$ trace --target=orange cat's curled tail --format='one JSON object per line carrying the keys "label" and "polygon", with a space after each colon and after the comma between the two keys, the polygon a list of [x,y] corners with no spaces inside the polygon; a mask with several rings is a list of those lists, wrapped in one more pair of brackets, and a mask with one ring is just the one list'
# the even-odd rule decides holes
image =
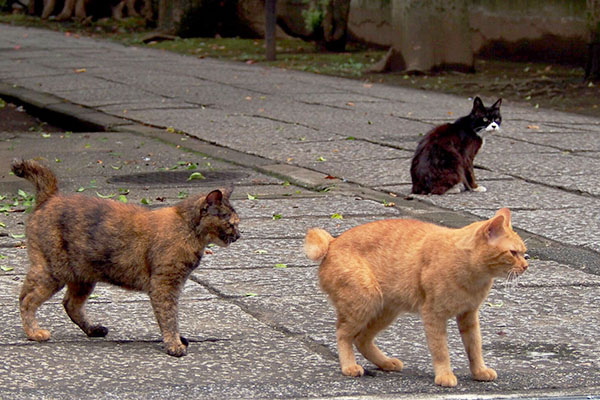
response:
{"label": "orange cat's curled tail", "polygon": [[330,242],[334,240],[333,236],[326,231],[322,229],[318,228],[312,228],[308,230],[305,239],[304,250],[307,257],[314,261],[319,262],[325,257],[327,253],[329,248]]}
{"label": "orange cat's curled tail", "polygon": [[37,209],[52,196],[58,193],[58,184],[57,179],[53,172],[47,167],[33,160],[12,160],[11,169],[16,176],[26,179],[36,186],[36,202],[35,209]]}

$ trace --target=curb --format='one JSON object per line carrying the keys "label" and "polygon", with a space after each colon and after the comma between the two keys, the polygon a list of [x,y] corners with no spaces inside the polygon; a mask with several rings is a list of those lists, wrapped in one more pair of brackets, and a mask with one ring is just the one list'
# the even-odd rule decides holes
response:
{"label": "curb", "polygon": [[[411,197],[398,197],[351,182],[347,182],[337,178],[332,179],[326,174],[306,168],[282,163],[215,144],[185,133],[172,133],[163,129],[107,114],[94,109],[71,103],[52,94],[42,93],[21,87],[0,82],[0,97],[23,106],[39,117],[58,126],[75,131],[119,132],[151,137],[173,146],[190,150],[226,162],[255,170],[315,192],[325,192],[358,197],[390,205],[403,211],[406,216],[437,224],[452,227],[461,227],[480,219],[468,213],[441,208]],[[576,267],[588,273],[600,275],[600,259],[595,251],[558,242],[520,229],[515,230],[527,241],[530,255],[545,260],[551,260]],[[181,135],[194,139],[182,144]]]}

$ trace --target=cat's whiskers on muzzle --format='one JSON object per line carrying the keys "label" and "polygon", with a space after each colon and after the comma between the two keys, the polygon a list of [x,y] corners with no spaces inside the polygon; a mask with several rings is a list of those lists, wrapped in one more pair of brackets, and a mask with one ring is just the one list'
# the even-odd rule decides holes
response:
{"label": "cat's whiskers on muzzle", "polygon": [[524,271],[519,271],[516,269],[511,269],[508,273],[505,280],[504,285],[504,286],[510,290],[511,290],[515,289],[518,285],[521,276]]}

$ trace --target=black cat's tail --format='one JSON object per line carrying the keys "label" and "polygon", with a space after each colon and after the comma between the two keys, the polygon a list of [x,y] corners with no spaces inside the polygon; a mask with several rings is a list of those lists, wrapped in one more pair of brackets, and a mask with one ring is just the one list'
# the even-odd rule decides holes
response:
{"label": "black cat's tail", "polygon": [[36,202],[35,209],[37,209],[51,197],[58,193],[58,182],[56,177],[52,171],[47,167],[33,160],[13,160],[11,167],[12,172],[17,176],[26,179],[34,185],[36,189]]}
{"label": "black cat's tail", "polygon": [[327,232],[323,229],[319,228],[312,228],[308,230],[305,238],[304,249],[306,256],[310,259],[314,261],[319,262],[325,257],[328,251],[330,243],[335,239]]}

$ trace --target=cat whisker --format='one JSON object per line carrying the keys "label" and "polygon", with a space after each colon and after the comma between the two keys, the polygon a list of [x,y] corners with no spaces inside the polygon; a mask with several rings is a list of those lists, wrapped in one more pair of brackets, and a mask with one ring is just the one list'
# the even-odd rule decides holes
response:
{"label": "cat whisker", "polygon": [[514,290],[518,285],[520,275],[517,271],[513,270],[510,270],[508,274],[505,281],[505,287],[510,290]]}

